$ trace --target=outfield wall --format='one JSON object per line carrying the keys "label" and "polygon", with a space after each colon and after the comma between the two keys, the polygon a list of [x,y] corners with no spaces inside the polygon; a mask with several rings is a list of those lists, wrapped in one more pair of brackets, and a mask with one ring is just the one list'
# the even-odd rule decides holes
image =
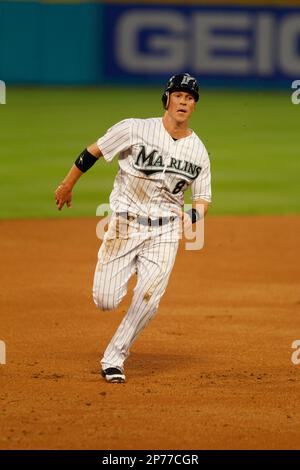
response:
{"label": "outfield wall", "polygon": [[0,1],[0,79],[9,84],[99,84],[107,83],[130,84],[160,83],[172,73],[184,70],[201,77],[201,84],[239,86],[264,86],[273,87],[290,86],[291,81],[300,78],[300,2],[266,1],[230,1],[207,2],[190,0],[183,3],[175,0],[162,2],[154,1],[135,2],[61,1],[54,0],[26,1]]}

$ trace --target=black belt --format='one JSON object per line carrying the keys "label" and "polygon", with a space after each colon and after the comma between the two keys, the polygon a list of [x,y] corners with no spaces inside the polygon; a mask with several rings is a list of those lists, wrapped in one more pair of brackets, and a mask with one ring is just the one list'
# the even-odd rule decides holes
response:
{"label": "black belt", "polygon": [[175,216],[165,217],[160,217],[156,219],[152,219],[149,217],[143,217],[135,215],[132,215],[126,212],[118,212],[117,215],[119,215],[125,218],[129,221],[133,221],[134,220],[139,223],[150,227],[155,227],[162,226],[170,222],[173,222],[176,218]]}

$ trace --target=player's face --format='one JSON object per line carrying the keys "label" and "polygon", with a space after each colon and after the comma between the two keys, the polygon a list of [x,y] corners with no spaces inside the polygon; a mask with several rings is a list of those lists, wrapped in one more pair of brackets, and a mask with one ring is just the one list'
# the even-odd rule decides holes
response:
{"label": "player's face", "polygon": [[170,99],[168,107],[168,111],[174,119],[178,122],[183,122],[187,121],[193,112],[195,108],[195,101],[193,95],[189,93],[182,91],[176,91],[170,94]]}

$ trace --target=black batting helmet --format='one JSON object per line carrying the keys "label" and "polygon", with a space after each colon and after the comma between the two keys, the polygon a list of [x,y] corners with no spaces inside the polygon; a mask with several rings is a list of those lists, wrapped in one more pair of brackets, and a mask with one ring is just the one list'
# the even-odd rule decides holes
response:
{"label": "black batting helmet", "polygon": [[174,75],[168,80],[164,92],[162,96],[162,101],[165,109],[167,108],[170,94],[175,91],[184,91],[192,94],[196,102],[199,100],[199,87],[196,79],[187,73],[180,74]]}

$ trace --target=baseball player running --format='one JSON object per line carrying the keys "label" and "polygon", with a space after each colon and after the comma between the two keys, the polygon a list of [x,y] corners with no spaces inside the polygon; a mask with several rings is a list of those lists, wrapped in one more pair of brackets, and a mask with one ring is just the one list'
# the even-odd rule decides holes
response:
{"label": "baseball player running", "polygon": [[[103,310],[115,309],[126,294],[128,281],[133,274],[137,273],[137,280],[131,305],[105,351],[101,363],[102,376],[109,382],[125,383],[124,363],[129,354],[131,345],[156,312],[160,301],[166,289],[176,256],[181,231],[181,222],[196,223],[207,211],[211,200],[210,165],[208,154],[202,142],[188,126],[189,119],[194,111],[199,97],[199,89],[196,79],[186,73],[171,76],[162,95],[164,114],[162,118],[138,119],[126,119],[116,124],[94,143],[87,147],[78,157],[67,176],[55,191],[56,205],[60,211],[64,205],[71,206],[72,190],[78,179],[102,156],[109,163],[118,154],[119,168],[110,197],[112,215],[100,249],[94,277],[93,296],[96,306]],[[192,209],[183,213],[184,192],[189,186],[192,191]]]}

